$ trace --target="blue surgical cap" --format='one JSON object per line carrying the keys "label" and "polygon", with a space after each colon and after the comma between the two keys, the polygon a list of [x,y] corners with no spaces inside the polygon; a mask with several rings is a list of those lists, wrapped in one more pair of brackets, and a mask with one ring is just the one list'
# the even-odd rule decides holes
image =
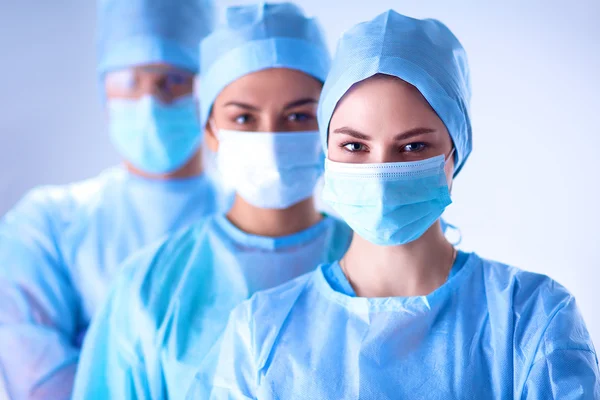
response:
{"label": "blue surgical cap", "polygon": [[465,51],[459,41],[445,25],[438,21],[429,19],[421,20],[410,18],[389,10],[370,21],[358,24],[343,35],[339,42],[333,64],[322,93],[318,113],[319,124],[324,147],[326,150],[330,120],[339,101],[353,85],[377,74],[384,74],[397,77],[415,86],[422,94],[444,123],[453,141],[456,153],[455,175],[460,171],[472,149],[472,132],[469,111],[471,92],[468,63]]}
{"label": "blue surgical cap", "polygon": [[224,88],[236,80],[250,73],[271,68],[287,68],[300,71],[324,82],[330,67],[330,55],[321,29],[316,19],[307,17],[299,7],[290,3],[261,3],[250,5],[227,8],[224,23],[201,43],[200,50],[202,82],[200,86],[200,117],[202,126],[206,125],[215,99]]}
{"label": "blue surgical cap", "polygon": [[163,62],[195,72],[199,70],[198,45],[203,38],[212,31],[216,14],[216,8],[213,0],[98,0],[98,53],[99,61],[98,70],[101,76],[109,71],[144,64]]}

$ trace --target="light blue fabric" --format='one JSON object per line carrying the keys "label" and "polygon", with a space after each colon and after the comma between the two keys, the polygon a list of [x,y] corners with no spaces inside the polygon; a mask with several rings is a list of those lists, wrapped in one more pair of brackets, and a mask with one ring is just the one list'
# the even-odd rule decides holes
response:
{"label": "light blue fabric", "polygon": [[454,143],[456,151],[455,176],[461,170],[472,149],[472,133],[469,111],[471,88],[466,53],[458,40],[447,27],[437,20],[421,20],[410,18],[389,10],[370,21],[359,24],[348,31],[339,40],[335,57],[321,96],[318,113],[319,124],[324,148],[327,148],[327,142],[330,120],[338,102],[353,85],[377,74],[385,74],[397,77],[415,86],[422,94],[445,124]]}
{"label": "light blue fabric", "polygon": [[323,198],[359,236],[375,244],[385,246],[406,244],[419,238],[438,220],[451,201],[444,168],[446,163],[445,159],[442,155],[421,161],[372,164],[368,163],[342,163],[326,160],[325,167]]}
{"label": "light blue fabric", "polygon": [[[189,399],[450,399],[600,399],[600,377],[597,358],[591,339],[573,298],[567,290],[549,278],[483,259],[471,253],[462,266],[457,262],[448,281],[428,296],[401,298],[365,298],[349,296],[332,288],[325,276],[334,274],[340,278],[339,264],[326,264],[313,272],[274,289],[258,293],[233,311],[221,344],[214,378],[209,368],[202,369],[190,390]],[[214,383],[213,389],[206,382]]]}
{"label": "light blue fabric", "polygon": [[171,231],[182,228],[214,211],[212,187],[204,177],[167,181],[154,181],[133,177],[120,167],[106,171],[94,179],[63,186],[43,187],[34,190],[0,220],[0,387],[7,391],[1,399],[68,399],[70,395],[82,338],[90,320],[105,297],[121,262],[132,252],[160,238]]}
{"label": "light blue fabric", "polygon": [[137,65],[163,62],[195,72],[199,71],[199,64],[197,47],[202,38],[212,31],[216,14],[216,8],[213,0],[98,0],[97,23],[98,73],[102,76],[108,71],[126,68]]}
{"label": "light blue fabric", "polygon": [[286,237],[272,238],[246,234],[235,227],[223,216],[213,216],[189,229],[185,230],[129,259],[106,304],[92,325],[84,346],[75,386],[74,399],[106,398],[115,399],[146,398],[160,398],[183,399],[196,371],[198,363],[202,361],[221,335],[231,309],[257,291],[275,286],[315,269],[319,263],[336,260],[344,254],[350,241],[351,233],[347,226],[338,220],[328,217],[306,230]]}
{"label": "light blue fabric", "polygon": [[286,209],[312,196],[319,178],[322,176],[324,156],[320,144],[319,131],[297,132],[256,132],[219,130],[219,148],[217,156],[218,167],[225,187],[232,187],[241,198],[258,208],[273,209]]}
{"label": "light blue fabric", "polygon": [[172,103],[166,105],[152,96],[146,96],[140,99],[110,99],[107,103],[110,137],[114,146],[118,150],[122,157],[139,169],[151,173],[167,173],[176,170],[184,165],[199,148],[202,136],[197,116],[196,100],[190,95],[178,99]]}
{"label": "light blue fabric", "polygon": [[287,68],[301,71],[321,81],[325,81],[330,65],[330,56],[323,33],[316,19],[306,17],[299,7],[291,3],[262,3],[227,8],[225,22],[201,42],[200,50],[202,83],[200,87],[200,119],[202,128],[206,125],[215,99],[224,88],[239,78],[251,73],[270,68]]}

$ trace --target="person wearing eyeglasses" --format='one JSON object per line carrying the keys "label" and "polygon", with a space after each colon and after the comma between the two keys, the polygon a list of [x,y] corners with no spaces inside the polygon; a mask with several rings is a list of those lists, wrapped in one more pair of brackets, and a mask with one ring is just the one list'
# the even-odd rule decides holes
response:
{"label": "person wearing eyeglasses", "polygon": [[123,260],[134,251],[215,211],[215,189],[203,172],[200,149],[204,132],[200,128],[194,91],[194,80],[199,68],[197,45],[213,28],[215,6],[211,0],[98,0],[98,79],[105,107],[110,139],[123,160],[122,165],[108,169],[92,179],[61,186],[44,186],[33,190],[0,220],[0,399],[69,399],[82,341],[89,324]]}

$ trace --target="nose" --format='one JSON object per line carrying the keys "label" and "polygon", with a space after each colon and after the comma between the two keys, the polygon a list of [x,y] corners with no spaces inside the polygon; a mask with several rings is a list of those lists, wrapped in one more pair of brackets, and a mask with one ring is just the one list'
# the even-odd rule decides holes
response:
{"label": "nose", "polygon": [[381,145],[375,152],[376,156],[374,162],[378,163],[382,163],[399,162],[399,154],[395,146],[391,145]]}
{"label": "nose", "polygon": [[265,132],[279,132],[283,130],[281,125],[282,125],[278,120],[277,116],[271,115],[269,115],[264,118],[261,122],[261,126],[259,126],[259,130]]}

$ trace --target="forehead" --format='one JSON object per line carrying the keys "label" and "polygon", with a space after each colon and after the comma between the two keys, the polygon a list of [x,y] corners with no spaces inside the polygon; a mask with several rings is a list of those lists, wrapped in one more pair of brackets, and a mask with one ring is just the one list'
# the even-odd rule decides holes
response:
{"label": "forehead", "polygon": [[165,63],[153,63],[149,64],[142,64],[128,67],[108,72],[106,76],[129,76],[136,75],[134,76],[153,75],[176,74],[193,77],[194,73],[189,70]]}
{"label": "forehead", "polygon": [[331,125],[350,123],[371,125],[376,124],[380,126],[388,123],[404,125],[409,125],[433,119],[442,122],[433,109],[416,87],[396,77],[380,74],[357,83],[350,88],[338,103],[331,118]]}
{"label": "forehead", "polygon": [[275,99],[280,101],[295,100],[299,98],[311,98],[318,99],[322,86],[321,82],[309,75],[299,71],[286,68],[273,68],[250,73],[234,81],[224,88],[216,99],[215,103],[233,99],[240,101],[246,101],[256,103],[265,103]]}

